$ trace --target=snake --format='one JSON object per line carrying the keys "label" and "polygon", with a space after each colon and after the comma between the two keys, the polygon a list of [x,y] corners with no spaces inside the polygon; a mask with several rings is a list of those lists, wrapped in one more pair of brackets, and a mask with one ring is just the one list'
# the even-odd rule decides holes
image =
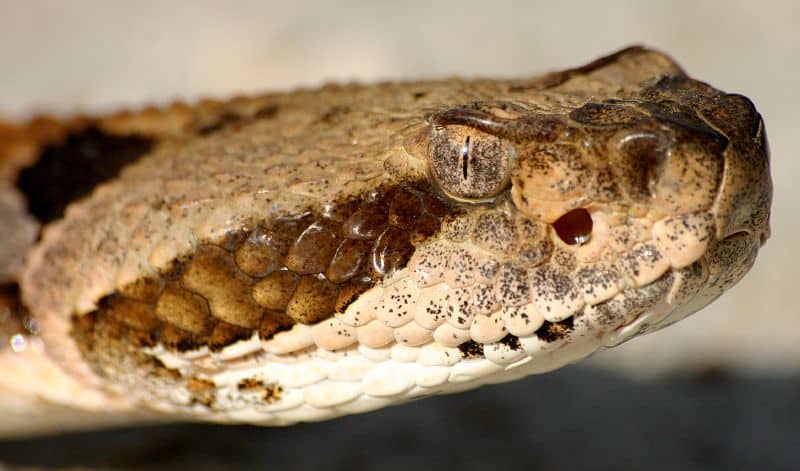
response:
{"label": "snake", "polygon": [[279,426],[318,421],[548,372],[679,321],[713,301],[747,274],[768,236],[772,190],[767,139],[762,118],[749,98],[724,92],[691,77],[666,53],[635,45],[577,67],[519,79],[459,79],[327,85],[293,91],[70,118],[40,118],[0,125],[0,284],[0,412],[0,436],[20,436],[110,426],[169,421],[198,421]]}

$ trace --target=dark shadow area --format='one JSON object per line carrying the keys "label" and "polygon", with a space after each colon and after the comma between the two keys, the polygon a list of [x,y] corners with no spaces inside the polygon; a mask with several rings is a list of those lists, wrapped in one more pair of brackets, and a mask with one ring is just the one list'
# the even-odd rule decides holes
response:
{"label": "dark shadow area", "polygon": [[114,430],[0,443],[0,462],[13,466],[71,467],[114,469],[309,469],[343,470],[486,469],[644,469],[800,469],[800,377],[733,377],[716,370],[700,376],[670,378],[651,383],[639,383],[585,367],[574,367],[504,385],[488,386],[472,392],[428,399],[368,414],[285,428],[261,428],[245,426],[177,425]]}

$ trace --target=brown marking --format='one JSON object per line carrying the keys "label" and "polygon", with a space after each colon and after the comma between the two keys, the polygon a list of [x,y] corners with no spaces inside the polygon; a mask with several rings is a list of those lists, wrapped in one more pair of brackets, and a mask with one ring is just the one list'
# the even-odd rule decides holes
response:
{"label": "brown marking", "polygon": [[218,132],[224,129],[235,129],[241,126],[245,120],[245,117],[232,113],[223,113],[213,123],[200,127],[197,131],[198,134],[202,136],[208,136]]}
{"label": "brown marking", "polygon": [[281,267],[283,263],[285,252],[281,253],[279,249],[274,247],[271,242],[270,233],[263,228],[258,228],[251,233],[249,237],[235,252],[235,259],[237,267],[246,274],[253,277],[262,277]]}
{"label": "brown marking", "polygon": [[220,350],[226,346],[241,340],[245,340],[251,337],[253,332],[252,329],[248,329],[235,325],[223,322],[219,322],[215,327],[208,339],[207,343],[210,349],[216,351]]}
{"label": "brown marking", "polygon": [[603,103],[588,103],[581,107],[570,112],[569,117],[573,120],[581,124],[589,126],[606,127],[610,127],[615,128],[619,127],[634,126],[641,123],[648,117],[631,106],[618,104],[607,101]]}
{"label": "brown marking", "polygon": [[372,242],[367,240],[353,239],[345,239],[339,246],[326,272],[325,273],[328,279],[336,283],[340,283],[346,281],[363,272],[365,267],[365,263],[372,247]]}
{"label": "brown marking", "polygon": [[286,308],[286,314],[299,323],[308,325],[316,323],[328,318],[334,312],[334,308],[338,293],[338,289],[336,285],[326,279],[322,276],[308,275],[302,277],[292,298],[289,302]]}
{"label": "brown marking", "polygon": [[119,290],[119,294],[129,298],[151,303],[156,301],[164,287],[164,280],[157,278],[151,278],[140,278],[135,281],[134,282],[123,287]]}
{"label": "brown marking", "polygon": [[381,234],[388,224],[386,207],[378,204],[368,204],[361,208],[350,216],[342,225],[342,232],[345,237],[355,239],[373,239],[377,237]]}
{"label": "brown marking", "polygon": [[186,380],[186,387],[192,398],[192,402],[211,408],[216,398],[216,385],[213,381],[195,376],[192,376]]}
{"label": "brown marking", "polygon": [[483,344],[478,343],[473,340],[468,340],[470,341],[465,342],[458,346],[463,359],[475,359],[484,357],[484,353]]}
{"label": "brown marking", "polygon": [[7,284],[5,285],[0,285],[0,352],[2,352],[3,348],[9,345],[12,337],[17,334],[36,334],[27,326],[31,326],[28,312],[23,305],[19,297],[19,287],[15,284]]}
{"label": "brown marking", "polygon": [[569,334],[573,329],[573,317],[570,317],[561,321],[553,323],[554,322],[545,321],[539,329],[535,333],[537,337],[546,342],[552,342],[563,338]]}
{"label": "brown marking", "polygon": [[389,274],[404,267],[413,253],[414,248],[410,241],[409,234],[395,227],[389,227],[378,238],[372,252],[371,263],[371,269],[375,276],[381,276]]}
{"label": "brown marking", "polygon": [[339,224],[342,224],[356,212],[357,212],[364,202],[359,198],[351,198],[349,199],[329,202],[324,206],[322,214],[323,217],[334,221]]}
{"label": "brown marking", "polygon": [[250,295],[252,280],[237,269],[228,252],[220,248],[209,245],[203,245],[198,247],[191,262],[182,276],[181,281],[183,286],[204,297],[208,302],[213,316],[221,320],[246,328],[256,328],[259,324],[263,309],[257,305]]}
{"label": "brown marking", "polygon": [[281,270],[272,273],[254,285],[252,294],[255,301],[264,308],[275,311],[284,311],[292,297],[297,287],[299,280],[299,276],[292,272],[287,270]]}
{"label": "brown marking", "polygon": [[[557,87],[567,82],[572,78],[586,76],[622,61],[626,58],[632,59],[638,56],[642,56],[653,53],[642,46],[634,45],[623,49],[608,55],[597,59],[587,64],[577,67],[549,73],[535,78],[531,80],[522,80],[508,88],[510,92],[523,92],[529,90],[542,90]],[[673,64],[673,67],[678,67]]]}
{"label": "brown marking", "polygon": [[280,400],[283,390],[280,385],[273,383],[265,383],[261,379],[253,378],[246,378],[239,381],[236,388],[241,391],[250,392],[254,392],[260,395],[263,400],[267,403],[274,403]]}
{"label": "brown marking", "polygon": [[349,305],[353,302],[363,293],[372,287],[373,283],[371,279],[367,278],[361,278],[359,279],[355,279],[342,285],[336,299],[334,307],[334,312],[339,313],[343,313]]}
{"label": "brown marking", "polygon": [[26,197],[29,211],[40,221],[49,222],[60,218],[70,203],[87,195],[102,182],[115,178],[124,166],[134,163],[153,148],[154,140],[139,136],[116,136],[105,132],[95,127],[89,127],[67,136],[63,141],[45,146],[35,164],[22,170],[17,177],[16,186]]}
{"label": "brown marking", "polygon": [[[239,231],[220,242],[221,246],[210,244],[199,244],[196,252],[176,260],[164,278],[143,278],[100,300],[98,310],[88,315],[74,317],[73,328],[87,353],[105,335],[112,332],[135,347],[161,344],[167,349],[181,351],[196,349],[204,345],[215,351],[256,334],[266,340],[297,323],[314,324],[346,309],[348,305],[387,274],[405,266],[414,249],[412,242],[419,243],[439,231],[442,217],[454,214],[458,209],[421,185],[400,190],[388,187],[326,205],[320,215],[308,210],[296,216],[258,223],[250,232]],[[99,321],[104,328],[93,327]]]}
{"label": "brown marking", "polygon": [[[157,331],[156,339],[153,340],[159,341],[168,349],[179,351],[186,351],[198,348],[200,345],[196,337],[189,332],[179,328],[170,324],[165,324],[161,329]],[[129,338],[133,341],[147,341],[141,335],[142,331],[132,330],[128,330]]]}
{"label": "brown marking", "polygon": [[258,331],[260,340],[268,340],[278,333],[289,329],[295,324],[294,320],[283,312],[269,312],[264,317]]}
{"label": "brown marking", "polygon": [[149,331],[158,328],[160,324],[152,305],[139,301],[118,296],[112,296],[103,299],[103,307],[109,316],[131,328],[144,331]]}
{"label": "brown marking", "polygon": [[290,248],[286,258],[285,264],[288,269],[299,274],[311,274],[324,272],[331,260],[341,239],[340,226],[331,220],[325,219],[319,219],[308,227],[297,239]]}
{"label": "brown marking", "polygon": [[437,234],[440,229],[441,225],[440,219],[430,214],[426,214],[418,218],[414,223],[412,231],[410,233],[409,239],[412,245],[416,245],[427,240]]}
{"label": "brown marking", "polygon": [[278,252],[284,255],[288,253],[289,249],[295,242],[300,235],[311,223],[315,218],[311,212],[306,212],[294,217],[285,218],[279,219],[273,223],[271,228],[264,237],[267,239],[271,246],[275,248]]}
{"label": "brown marking", "polygon": [[235,131],[256,120],[266,120],[274,118],[277,114],[279,110],[278,106],[273,104],[262,107],[251,115],[247,113],[239,113],[232,111],[223,112],[214,118],[215,120],[199,127],[196,132],[201,136],[209,136],[224,130],[231,130]]}
{"label": "brown marking", "polygon": [[439,197],[431,193],[423,191],[422,198],[426,212],[432,216],[439,219],[443,218],[449,215],[460,214],[463,212],[452,206],[447,204]]}
{"label": "brown marking", "polygon": [[511,350],[518,351],[522,349],[522,347],[518,337],[509,333],[498,342],[506,346]]}
{"label": "brown marking", "polygon": [[413,228],[417,220],[423,211],[423,205],[418,195],[407,190],[401,190],[396,192],[394,197],[389,207],[389,223],[392,225],[404,230],[408,230]]}
{"label": "brown marking", "polygon": [[169,283],[161,294],[155,307],[155,316],[162,321],[173,325],[197,335],[205,335],[212,329],[213,323],[207,301],[202,297],[182,288],[175,283]]}

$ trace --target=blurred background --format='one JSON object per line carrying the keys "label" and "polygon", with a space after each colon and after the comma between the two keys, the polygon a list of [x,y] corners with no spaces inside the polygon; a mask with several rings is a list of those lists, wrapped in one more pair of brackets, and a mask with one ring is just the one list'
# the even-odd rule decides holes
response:
{"label": "blurred background", "polygon": [[635,42],[669,51],[692,75],[722,89],[750,96],[765,119],[771,146],[775,192],[771,236],[749,276],[705,311],[664,331],[631,342],[562,371],[452,397],[436,398],[375,413],[326,423],[273,430],[245,427],[173,426],[0,443],[0,463],[30,466],[192,468],[226,469],[240,467],[323,465],[335,469],[399,469],[411,466],[476,469],[498,465],[525,464],[535,469],[720,468],[800,469],[800,238],[800,188],[793,180],[799,176],[800,3],[789,1],[633,1],[571,2],[537,1],[381,2],[361,0],[330,2],[211,1],[0,1],[0,118],[23,119],[37,113],[61,114],[110,111],[129,107],[315,85],[331,81],[434,78],[454,75],[515,77],[576,65]]}

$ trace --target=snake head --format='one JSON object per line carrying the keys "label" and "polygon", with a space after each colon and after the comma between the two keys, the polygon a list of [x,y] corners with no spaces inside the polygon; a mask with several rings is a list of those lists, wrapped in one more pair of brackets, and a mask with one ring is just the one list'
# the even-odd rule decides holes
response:
{"label": "snake head", "polygon": [[552,107],[541,94],[526,95],[511,87],[504,100],[477,101],[434,113],[430,118],[428,157],[431,177],[446,195],[465,204],[499,207],[510,201],[514,215],[550,229],[556,252],[569,253],[577,262],[566,264],[566,272],[604,265],[623,272],[621,286],[643,287],[676,270],[694,269],[704,281],[704,287],[695,293],[694,300],[674,309],[672,314],[652,323],[660,329],[709,303],[741,278],[753,264],[758,249],[769,237],[769,213],[772,192],[769,171],[769,152],[762,119],[751,102],[741,95],[727,94],[687,76],[672,62],[659,74],[626,84],[608,96],[574,96]]}
{"label": "snake head", "polygon": [[[669,325],[706,305],[745,275],[769,232],[770,182],[768,148],[761,118],[747,98],[722,92],[689,77],[666,55],[635,46],[576,68],[523,80],[454,80],[327,87],[199,106],[97,119],[45,153],[29,174],[50,160],[58,165],[31,180],[28,203],[33,208],[42,189],[66,187],[70,193],[54,193],[55,214],[27,256],[18,278],[22,304],[33,314],[53,365],[38,371],[47,376],[56,363],[83,397],[74,398],[71,387],[24,389],[25,395],[91,411],[275,425],[323,419],[412,399],[553,370],[636,336]],[[83,163],[101,162],[102,182],[114,159],[130,165],[100,187],[82,166],[68,165],[95,189],[87,196],[64,182],[61,170],[73,156]],[[16,209],[0,220],[21,220]],[[175,122],[186,126],[175,136]]]}

